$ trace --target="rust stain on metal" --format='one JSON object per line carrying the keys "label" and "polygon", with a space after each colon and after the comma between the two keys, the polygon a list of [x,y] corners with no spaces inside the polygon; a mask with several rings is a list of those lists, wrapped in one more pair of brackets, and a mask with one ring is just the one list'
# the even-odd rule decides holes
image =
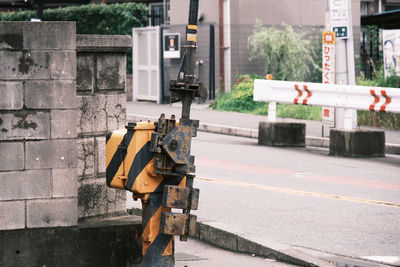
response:
{"label": "rust stain on metal", "polygon": [[164,234],[175,235],[184,235],[185,233],[185,225],[187,218],[188,217],[184,214],[180,214],[169,212],[164,212],[161,217],[161,221],[160,232]]}
{"label": "rust stain on metal", "polygon": [[198,208],[199,193],[199,189],[192,188],[180,186],[165,186],[163,192],[163,203],[164,207],[179,209],[184,209],[197,210]]}

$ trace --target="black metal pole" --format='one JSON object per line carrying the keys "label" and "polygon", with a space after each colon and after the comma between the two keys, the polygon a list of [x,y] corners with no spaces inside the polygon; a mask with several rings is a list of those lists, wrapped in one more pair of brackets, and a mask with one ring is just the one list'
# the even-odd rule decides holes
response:
{"label": "black metal pole", "polygon": [[39,2],[36,6],[35,14],[36,18],[39,18],[37,19],[43,20],[43,4]]}
{"label": "black metal pole", "polygon": [[164,40],[163,36],[164,30],[164,26],[160,26],[160,67],[160,80],[161,94],[160,101],[163,105],[166,101],[165,100],[165,84],[164,61]]}
{"label": "black metal pole", "polygon": [[181,122],[184,126],[185,124],[190,125],[190,120],[189,122],[190,114],[190,108],[192,101],[195,96],[193,92],[189,90],[189,86],[195,83],[194,66],[195,68],[195,55],[197,47],[197,31],[198,10],[199,0],[191,0],[190,3],[189,15],[188,24],[186,32],[186,40],[185,51],[186,49],[185,58],[185,72],[184,82],[187,88],[183,91],[182,102],[182,111]]}
{"label": "black metal pole", "polygon": [[146,232],[147,228],[151,228],[152,225],[160,224],[159,219],[161,215],[162,197],[162,193],[152,193],[148,198],[144,200],[142,198],[142,220],[143,236],[142,234],[143,243],[142,262],[140,266],[143,267],[174,267],[173,243],[172,246],[172,254],[167,255],[163,255],[163,254],[171,242],[173,242],[173,236],[157,232],[158,233],[153,233],[151,229],[149,234]]}
{"label": "black metal pole", "polygon": [[209,66],[209,99],[214,101],[215,97],[215,27],[212,23],[210,26],[210,37]]}

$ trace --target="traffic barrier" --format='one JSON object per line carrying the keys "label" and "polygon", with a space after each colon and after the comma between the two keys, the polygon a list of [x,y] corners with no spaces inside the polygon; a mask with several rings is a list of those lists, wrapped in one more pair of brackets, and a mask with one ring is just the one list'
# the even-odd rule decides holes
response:
{"label": "traffic barrier", "polygon": [[[380,157],[385,155],[385,136],[383,131],[368,131],[356,129],[352,129],[351,116],[348,115],[352,109],[385,112],[400,113],[400,89],[396,88],[388,88],[331,84],[293,82],[265,80],[255,80],[254,85],[254,101],[270,102],[269,108],[268,123],[269,127],[277,127],[276,118],[276,102],[303,105],[311,105],[341,108],[345,109],[344,118],[344,129],[336,129],[330,132],[329,154],[348,157]],[[267,137],[273,140],[277,139],[276,134],[266,133]],[[288,130],[292,125],[287,125]]]}
{"label": "traffic barrier", "polygon": [[294,82],[283,81],[262,80],[257,79],[254,83],[254,101],[287,103],[303,105],[312,105],[351,109],[377,111],[385,112],[400,113],[400,88],[394,88],[372,87],[331,84]]}

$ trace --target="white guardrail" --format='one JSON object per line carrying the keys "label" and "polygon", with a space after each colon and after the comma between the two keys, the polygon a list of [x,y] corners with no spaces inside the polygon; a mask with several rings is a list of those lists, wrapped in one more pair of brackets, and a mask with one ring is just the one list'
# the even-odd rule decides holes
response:
{"label": "white guardrail", "polygon": [[287,103],[305,105],[312,105],[341,108],[362,110],[379,111],[396,113],[400,113],[400,88],[373,87],[332,84],[313,83],[293,82],[256,79],[254,83],[254,101],[269,102]]}

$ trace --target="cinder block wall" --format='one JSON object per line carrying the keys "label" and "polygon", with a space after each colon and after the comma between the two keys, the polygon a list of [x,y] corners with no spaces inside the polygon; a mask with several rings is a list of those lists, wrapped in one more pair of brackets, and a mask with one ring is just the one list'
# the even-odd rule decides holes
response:
{"label": "cinder block wall", "polygon": [[78,216],[78,184],[76,179],[77,163],[76,139],[77,135],[76,119],[77,115],[76,78],[76,45],[75,22],[43,22],[39,23],[21,22],[0,22],[0,230],[43,227],[72,226],[77,224]]}
{"label": "cinder block wall", "polygon": [[0,22],[0,230],[8,230],[43,227],[76,226],[79,219],[125,212],[125,192],[107,188],[105,182],[105,137],[107,132],[125,126],[126,110],[125,105],[126,101],[125,84],[126,62],[125,53],[131,46],[131,38],[127,36],[104,36],[76,35],[74,22]]}
{"label": "cinder block wall", "polygon": [[78,195],[79,205],[79,219],[85,219],[95,216],[125,212],[126,192],[119,190],[111,189],[105,186],[105,174],[106,170],[105,161],[105,137],[107,132],[125,127],[126,121],[126,93],[125,89],[126,77],[126,53],[132,46],[132,39],[128,36],[77,35],[77,68],[78,72],[77,81],[78,123],[78,137],[77,141],[78,151],[78,169],[79,191]]}

